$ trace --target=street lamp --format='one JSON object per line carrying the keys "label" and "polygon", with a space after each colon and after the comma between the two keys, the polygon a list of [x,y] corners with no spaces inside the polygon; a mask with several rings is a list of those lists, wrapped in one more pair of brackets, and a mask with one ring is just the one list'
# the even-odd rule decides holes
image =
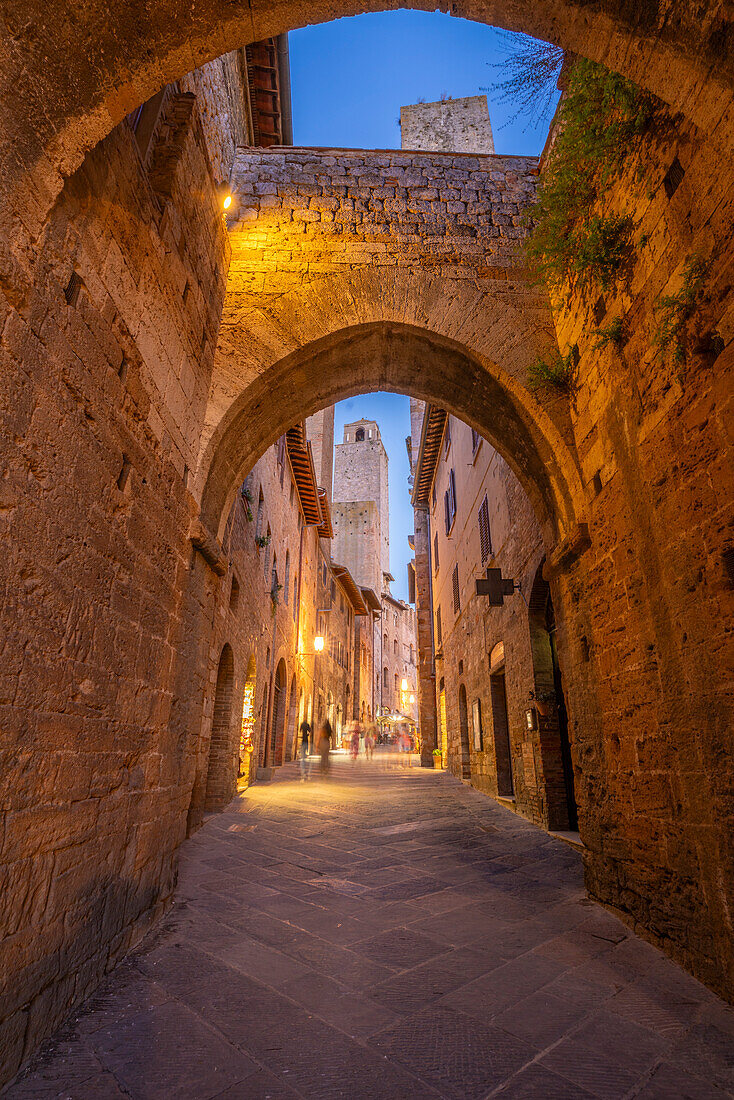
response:
{"label": "street lamp", "polygon": [[409,699],[411,706],[415,703],[415,697],[412,693],[409,698]]}
{"label": "street lamp", "polygon": [[402,681],[401,686],[402,692],[406,692],[408,688],[408,684],[407,679],[403,678]]}
{"label": "street lamp", "polygon": [[324,648],[324,637],[320,635],[316,635],[314,639],[314,652],[318,653],[322,652]]}

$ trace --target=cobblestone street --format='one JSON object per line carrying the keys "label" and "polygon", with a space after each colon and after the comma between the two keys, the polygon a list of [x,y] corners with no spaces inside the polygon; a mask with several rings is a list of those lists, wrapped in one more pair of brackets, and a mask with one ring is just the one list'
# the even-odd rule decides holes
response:
{"label": "cobblestone street", "polygon": [[357,764],[335,755],[330,778],[300,784],[295,764],[283,768],[272,783],[251,788],[184,845],[175,907],[135,954],[114,972],[88,1009],[78,1014],[7,1093],[9,1100],[111,1100],[125,1096],[134,1100],[255,1100],[259,1097],[505,1097],[579,1100],[585,1097],[714,1100],[734,1090],[734,1014],[720,1000],[584,895],[580,853],[443,773],[394,767],[395,756]]}

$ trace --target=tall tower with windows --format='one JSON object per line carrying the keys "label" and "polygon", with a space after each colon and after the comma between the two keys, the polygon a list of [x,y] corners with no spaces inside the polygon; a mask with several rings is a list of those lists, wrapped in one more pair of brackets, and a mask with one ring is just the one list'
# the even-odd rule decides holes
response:
{"label": "tall tower with windows", "polygon": [[380,593],[383,586],[383,574],[389,574],[389,535],[388,460],[377,422],[361,419],[345,425],[342,443],[335,445],[334,456],[332,521],[334,526],[333,557],[348,567],[357,582]]}

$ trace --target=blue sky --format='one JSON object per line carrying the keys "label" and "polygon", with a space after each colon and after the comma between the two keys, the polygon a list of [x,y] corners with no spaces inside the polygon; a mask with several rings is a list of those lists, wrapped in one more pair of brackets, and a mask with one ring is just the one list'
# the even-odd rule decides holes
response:
{"label": "blue sky", "polygon": [[[437,100],[445,93],[455,98],[479,94],[500,75],[487,63],[503,60],[502,35],[495,28],[439,13],[400,10],[352,17],[291,32],[289,38],[293,108],[294,143],[303,145],[375,148],[400,148],[400,131],[397,123],[401,105]],[[491,101],[489,106],[497,153],[529,155],[541,153],[548,125],[525,130],[523,120],[503,126],[513,109]]]}
{"label": "blue sky", "polygon": [[[294,144],[359,148],[400,148],[400,130],[397,124],[401,105],[438,100],[444,94],[456,97],[479,94],[499,76],[487,63],[503,59],[502,37],[494,28],[441,14],[402,10],[346,18],[289,33],[293,112]],[[406,536],[414,530],[407,482],[408,464],[404,440],[410,431],[408,398],[379,392],[349,399],[336,406],[335,441],[341,441],[344,424],[363,416],[378,421],[389,458],[391,570],[396,580],[391,590],[400,598],[407,598],[406,564],[411,555]],[[548,125],[528,129],[522,120],[503,127],[512,108],[495,103],[489,95],[489,107],[497,153],[539,155],[544,144]]]}

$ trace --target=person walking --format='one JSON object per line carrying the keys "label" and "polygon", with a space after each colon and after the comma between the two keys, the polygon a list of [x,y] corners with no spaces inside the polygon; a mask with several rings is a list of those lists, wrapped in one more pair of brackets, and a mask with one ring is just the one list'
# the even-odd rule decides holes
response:
{"label": "person walking", "polygon": [[319,752],[321,763],[321,772],[322,776],[328,775],[330,765],[329,756],[333,735],[331,725],[327,717],[321,725],[319,737]]}
{"label": "person walking", "polygon": [[356,761],[359,753],[360,741],[360,734],[358,722],[354,719],[350,724],[350,754],[353,761]]}
{"label": "person walking", "polygon": [[300,764],[300,781],[303,782],[308,778],[308,762],[309,746],[311,734],[311,726],[308,721],[304,718],[299,728],[301,737],[300,744],[299,758]]}
{"label": "person walking", "polygon": [[365,746],[365,752],[367,760],[372,760],[373,757],[375,741],[374,730],[372,726],[368,725],[365,730],[365,736],[364,740]]}

